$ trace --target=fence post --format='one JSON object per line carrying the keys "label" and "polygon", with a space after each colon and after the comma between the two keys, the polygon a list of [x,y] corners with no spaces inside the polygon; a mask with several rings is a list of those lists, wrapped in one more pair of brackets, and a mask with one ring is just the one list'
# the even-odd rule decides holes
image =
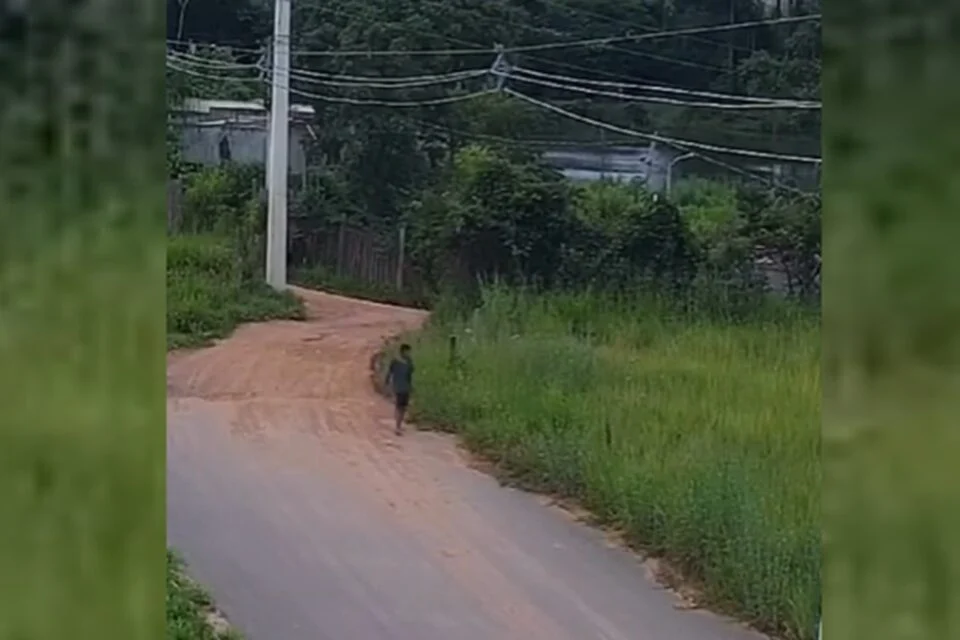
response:
{"label": "fence post", "polygon": [[406,228],[405,224],[401,224],[398,233],[398,256],[396,268],[396,287],[398,291],[403,291],[403,280],[405,256]]}
{"label": "fence post", "polygon": [[342,277],[344,270],[344,260],[345,248],[344,244],[345,240],[345,220],[341,219],[338,232],[337,251],[336,273],[338,277]]}

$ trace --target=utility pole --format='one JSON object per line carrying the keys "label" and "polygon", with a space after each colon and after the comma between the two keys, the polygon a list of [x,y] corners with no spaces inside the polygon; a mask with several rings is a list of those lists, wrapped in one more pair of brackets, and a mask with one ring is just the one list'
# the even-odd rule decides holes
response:
{"label": "utility pole", "polygon": [[266,261],[266,282],[277,290],[285,289],[287,285],[286,271],[287,263],[287,191],[289,152],[289,77],[291,0],[276,0],[275,9],[274,38],[272,51],[273,61],[271,113],[267,164],[268,176],[268,205]]}

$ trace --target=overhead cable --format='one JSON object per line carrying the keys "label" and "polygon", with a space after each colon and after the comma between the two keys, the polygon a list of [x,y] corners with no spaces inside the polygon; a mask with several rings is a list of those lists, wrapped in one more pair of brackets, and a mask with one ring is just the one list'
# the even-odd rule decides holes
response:
{"label": "overhead cable", "polygon": [[226,81],[249,82],[261,82],[261,79],[256,77],[247,77],[227,76],[201,72],[181,66],[176,62],[169,58],[166,61],[167,68],[191,76],[200,78]]}
{"label": "overhead cable", "polygon": [[394,101],[369,99],[358,99],[336,96],[332,96],[303,91],[298,89],[288,88],[291,94],[327,102],[353,105],[358,106],[376,106],[406,108],[410,107],[435,106],[471,100],[496,93],[496,89],[483,90],[470,93],[431,99]]}
{"label": "overhead cable", "polygon": [[315,73],[303,70],[291,69],[290,73],[291,78],[300,82],[340,87],[398,89],[422,87],[451,83],[485,76],[489,74],[489,69],[482,69],[428,76],[392,77],[379,78],[367,76],[353,76]]}
{"label": "overhead cable", "polygon": [[516,73],[563,82],[622,89],[641,90],[709,98],[724,99],[734,101],[757,103],[768,103],[794,105],[798,106],[802,105],[807,108],[821,108],[821,102],[786,98],[764,97],[695,90],[656,84],[630,83],[600,80],[553,74],[530,69],[525,67],[513,66],[511,71]]}
{"label": "overhead cable", "polygon": [[[656,27],[644,25],[637,25],[622,18],[616,18],[577,6],[574,6],[554,0],[545,0],[546,4],[551,5],[559,10],[595,18],[606,22],[612,25],[618,25],[626,27],[629,29],[637,28],[646,31],[657,31]],[[691,36],[691,40],[715,46],[726,48],[732,46],[728,43]],[[736,50],[742,51],[748,53],[753,53],[752,49],[734,44],[732,47]],[[644,5],[636,5],[641,7]]]}
{"label": "overhead cable", "polygon": [[590,118],[567,110],[529,96],[509,88],[503,88],[503,92],[524,101],[572,120],[625,135],[662,143],[679,149],[692,151],[699,150],[729,155],[735,155],[762,159],[814,164],[820,164],[822,159],[818,157],[783,154],[727,147],[667,137],[648,133],[640,132]]}
{"label": "overhead cable", "polygon": [[[630,34],[565,42],[557,42],[514,46],[503,49],[507,53],[523,53],[577,47],[601,46],[629,42],[637,42],[669,37],[690,36],[707,33],[718,33],[757,27],[797,23],[820,20],[821,14],[808,14],[800,16],[795,16],[719,24],[671,30],[654,31],[641,34]],[[290,55],[299,56],[336,57],[426,56],[456,56],[490,54],[498,53],[494,47],[409,50],[293,50]],[[262,52],[256,49],[236,47],[228,47],[233,51]],[[168,43],[191,44],[168,40]],[[433,34],[446,39],[450,39],[440,34]]]}
{"label": "overhead cable", "polygon": [[170,50],[166,53],[168,57],[182,63],[202,67],[206,67],[211,69],[230,70],[253,69],[261,66],[257,63],[242,63],[227,61]]}
{"label": "overhead cable", "polygon": [[568,91],[638,102],[665,104],[695,108],[707,108],[723,110],[761,110],[784,109],[817,109],[818,107],[801,103],[775,102],[747,103],[695,102],[655,96],[642,96],[559,83],[508,73],[501,76],[513,80],[545,87]]}
{"label": "overhead cable", "polygon": [[624,42],[636,42],[669,37],[687,36],[705,33],[717,33],[762,26],[797,23],[821,19],[821,14],[809,14],[800,16],[793,16],[741,22],[736,22],[706,26],[681,29],[650,32],[643,34],[635,34],[587,39],[570,42],[559,42],[534,45],[525,45],[506,48],[505,53],[517,53],[576,47],[583,47],[602,46]]}

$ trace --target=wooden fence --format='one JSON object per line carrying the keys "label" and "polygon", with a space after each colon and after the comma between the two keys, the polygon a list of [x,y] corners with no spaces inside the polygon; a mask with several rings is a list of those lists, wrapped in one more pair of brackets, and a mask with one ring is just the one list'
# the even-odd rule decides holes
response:
{"label": "wooden fence", "polygon": [[410,283],[410,273],[404,253],[405,238],[403,228],[398,229],[396,233],[364,229],[346,224],[332,224],[312,226],[305,220],[291,219],[290,236],[289,264],[292,269],[308,269],[319,268],[340,278],[384,288],[407,289]]}

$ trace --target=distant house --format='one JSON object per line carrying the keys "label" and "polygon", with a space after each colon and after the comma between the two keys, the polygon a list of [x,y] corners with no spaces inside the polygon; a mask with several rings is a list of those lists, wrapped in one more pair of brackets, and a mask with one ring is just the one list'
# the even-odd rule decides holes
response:
{"label": "distant house", "polygon": [[[570,147],[545,151],[542,155],[543,160],[573,181],[584,182],[605,179],[628,182],[639,181],[654,191],[662,191],[666,189],[669,174],[674,173],[676,162],[683,153],[662,146],[651,145],[642,147]],[[669,175],[670,180],[675,180],[677,176]]]}
{"label": "distant house", "polygon": [[[260,165],[266,165],[270,112],[262,102],[256,101],[209,100],[188,98],[182,104],[176,115],[181,129],[181,155],[185,162],[214,166],[227,162]],[[313,107],[305,105],[290,105],[289,170],[291,175],[303,175],[306,165],[306,142],[315,137],[311,126],[315,113]]]}
{"label": "distant house", "polygon": [[725,157],[718,154],[710,154],[712,158],[740,171],[732,172],[693,154],[661,145],[652,144],[647,146],[579,147],[574,146],[548,150],[542,153],[543,160],[574,182],[587,182],[603,179],[628,182],[638,181],[652,191],[665,192],[685,176],[698,176],[739,177],[751,174],[760,181],[776,182],[810,190],[816,189],[819,182],[819,167],[805,163],[749,161],[733,156]]}

